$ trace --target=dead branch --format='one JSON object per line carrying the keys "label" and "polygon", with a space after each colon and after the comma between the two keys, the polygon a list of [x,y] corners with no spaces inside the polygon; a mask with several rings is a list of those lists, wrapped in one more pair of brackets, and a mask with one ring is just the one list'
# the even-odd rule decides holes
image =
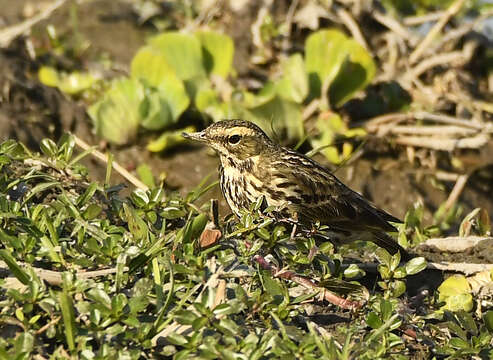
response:
{"label": "dead branch", "polygon": [[483,131],[488,128],[484,124],[468,119],[458,118],[442,114],[436,114],[428,112],[423,111],[413,112],[412,116],[418,120],[426,120],[449,124],[454,125],[461,126]]}
{"label": "dead branch", "polygon": [[431,238],[422,243],[418,247],[418,249],[434,248],[440,251],[447,252],[456,253],[465,251],[475,247],[480,243],[484,241],[493,241],[493,237],[475,236],[469,236],[465,237],[453,236],[455,237],[437,238]]}
{"label": "dead branch", "polygon": [[419,126],[402,125],[398,126],[394,126],[389,128],[389,132],[395,134],[425,135],[430,135],[438,137],[463,137],[473,135],[477,133],[477,131],[473,129],[463,127],[454,125],[445,126],[439,125]]}
{"label": "dead branch", "polygon": [[372,15],[376,21],[377,21],[388,28],[402,38],[403,38],[412,44],[416,41],[417,37],[413,34],[405,27],[401,24],[395,19],[379,11],[372,11]]}
{"label": "dead branch", "polygon": [[458,177],[456,182],[451,192],[450,193],[444,206],[444,214],[448,212],[457,202],[457,201],[465,186],[469,178],[469,174],[463,174]]}
{"label": "dead branch", "polygon": [[336,9],[336,15],[340,17],[341,20],[348,29],[354,39],[364,47],[367,51],[371,52],[371,51],[358,25],[352,16],[348,11],[341,7]]}
{"label": "dead branch", "polygon": [[[62,276],[63,272],[44,269],[35,267],[31,267],[39,278],[45,281],[51,285],[59,285],[63,283]],[[76,277],[80,279],[87,279],[104,276],[116,273],[116,268],[105,269],[92,271],[82,271],[76,273]],[[0,260],[0,270],[8,270],[9,269],[6,263]],[[18,264],[23,267],[27,267],[27,265],[23,263]]]}
{"label": "dead branch", "polygon": [[477,45],[473,42],[468,42],[461,51],[455,51],[447,53],[439,54],[426,59],[421,62],[409,71],[411,72],[406,76],[418,77],[425,72],[430,69],[436,66],[440,66],[453,64],[458,64],[454,66],[461,66],[468,62],[471,58]]}
{"label": "dead branch", "polygon": [[8,47],[13,40],[22,34],[27,32],[29,30],[35,25],[41,21],[49,17],[53,12],[64,4],[68,0],[57,0],[52,4],[48,6],[42,11],[38,14],[18,24],[5,28],[0,31],[0,48],[4,48]]}
{"label": "dead branch", "polygon": [[411,54],[409,58],[410,63],[413,64],[420,58],[425,50],[429,47],[431,43],[437,35],[441,32],[443,28],[448,22],[451,18],[457,14],[462,7],[466,0],[456,0],[445,12],[440,19],[415,49]]}
{"label": "dead branch", "polygon": [[439,12],[428,13],[423,15],[415,16],[409,16],[403,19],[403,21],[404,25],[409,26],[413,26],[420,25],[424,23],[438,20],[444,15],[444,11],[437,11]]}
{"label": "dead branch", "polygon": [[[113,161],[112,166],[120,175],[126,179],[135,186],[140,189],[145,190],[149,189],[147,185],[146,185],[115,161]],[[96,149],[92,147],[83,140],[73,134],[75,142],[78,146],[84,150],[89,150],[92,148],[91,154],[98,159],[104,163],[108,163],[108,157]]]}
{"label": "dead branch", "polygon": [[396,138],[395,142],[400,145],[420,147],[425,148],[442,151],[452,151],[455,149],[478,149],[485,145],[489,139],[485,134],[479,134],[479,135],[467,138],[457,139],[438,139],[434,137],[405,136]]}

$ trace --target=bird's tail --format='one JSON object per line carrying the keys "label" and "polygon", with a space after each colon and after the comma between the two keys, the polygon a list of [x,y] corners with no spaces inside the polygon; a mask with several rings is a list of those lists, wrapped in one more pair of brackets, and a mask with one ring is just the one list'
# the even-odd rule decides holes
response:
{"label": "bird's tail", "polygon": [[401,255],[401,259],[404,261],[407,261],[413,258],[413,257],[410,253],[397,243],[394,239],[384,232],[380,231],[373,231],[372,234],[373,235],[371,241],[377,245],[385,249],[393,255],[399,251]]}

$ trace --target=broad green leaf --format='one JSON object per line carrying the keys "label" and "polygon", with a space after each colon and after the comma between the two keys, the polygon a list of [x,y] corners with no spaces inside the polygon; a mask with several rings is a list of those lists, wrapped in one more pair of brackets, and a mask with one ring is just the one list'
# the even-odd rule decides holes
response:
{"label": "broad green leaf", "polygon": [[143,127],[152,130],[157,130],[173,124],[173,117],[171,113],[171,110],[167,102],[153,89],[146,89],[146,94],[139,107],[140,123]]}
{"label": "broad green leaf", "polygon": [[177,78],[174,68],[168,64],[166,58],[160,50],[151,46],[146,46],[141,48],[133,58],[131,64],[131,76],[134,78],[144,79],[148,85],[156,87],[158,86],[169,77],[173,78]]}
{"label": "broad green leaf", "polygon": [[187,80],[199,76],[205,75],[205,71],[203,65],[202,50],[200,41],[195,37],[191,35],[175,32],[166,32],[150,39],[149,44],[154,48],[160,51],[167,63],[174,69],[177,76],[182,80]]}
{"label": "broad green leaf", "polygon": [[365,87],[372,79],[376,71],[376,67],[369,53],[356,41],[348,37],[338,30],[331,29],[317,31],[308,37],[305,44],[305,56],[306,68],[309,78],[311,97],[318,97],[322,95],[322,91],[326,89],[330,89],[330,97],[331,103],[340,106],[349,99],[359,90]]}
{"label": "broad green leaf", "polygon": [[[30,354],[34,348],[35,338],[32,333],[27,331],[22,333],[15,339],[13,351],[16,356],[15,359],[28,359]],[[4,359],[11,358],[9,357],[5,356]]]}
{"label": "broad green leaf", "polygon": [[333,30],[320,30],[307,37],[305,44],[305,57],[306,69],[309,77],[310,89],[313,97],[320,97],[323,85],[328,88],[339,72],[347,55],[344,45],[348,39],[341,31],[332,29]]}
{"label": "broad green leaf", "polygon": [[163,128],[177,122],[178,118],[186,109],[190,102],[183,83],[177,76],[174,69],[166,62],[166,57],[158,50],[150,46],[141,49],[134,58],[132,62],[131,69],[132,77],[144,80],[144,83],[151,86],[153,88],[145,88],[145,96],[139,107],[139,114],[141,118],[141,125],[148,129],[155,130]]}
{"label": "broad green leaf", "polygon": [[467,311],[471,311],[473,307],[473,300],[470,286],[466,278],[462,275],[454,275],[445,280],[438,289],[439,293],[439,302],[445,302],[445,305],[441,309],[456,311],[462,310]]}
{"label": "broad green leaf", "polygon": [[183,129],[178,130],[170,132],[169,131],[164,133],[158,138],[152,141],[147,145],[147,149],[152,152],[158,152],[168,150],[187,141],[182,135],[183,132],[194,132],[195,130],[194,126],[190,126]]}
{"label": "broad green leaf", "polygon": [[195,34],[200,41],[203,51],[202,53],[204,65],[207,72],[221,76],[225,78],[231,72],[234,52],[234,42],[229,36],[211,31],[200,31]]}
{"label": "broad green leaf", "polygon": [[384,324],[383,323],[382,321],[375,312],[371,312],[367,315],[366,322],[371,328],[376,329],[377,329]]}
{"label": "broad green leaf", "polygon": [[95,128],[96,134],[116,144],[125,144],[133,140],[136,136],[140,120],[139,107],[144,97],[144,88],[138,79],[126,79],[124,78],[113,81],[110,88],[105,94],[103,99],[90,106],[88,113],[92,120]]}
{"label": "broad green leaf", "polygon": [[300,105],[291,101],[285,100],[278,96],[274,95],[271,99],[259,105],[246,109],[240,105],[233,108],[233,113],[239,117],[253,122],[258,125],[271,136],[276,136],[280,139],[285,138],[292,141],[302,138],[304,132]]}
{"label": "broad green leaf", "polygon": [[367,86],[373,78],[376,72],[376,65],[367,50],[356,41],[352,39],[348,39],[344,45],[345,49],[344,50],[348,55],[339,72],[330,87],[330,99],[331,103],[338,107],[342,106],[347,101],[354,96],[356,92]]}
{"label": "broad green leaf", "polygon": [[146,223],[137,213],[133,207],[124,203],[123,206],[124,211],[128,225],[130,231],[135,238],[139,240],[146,238],[148,234],[148,228]]}
{"label": "broad green leaf", "polygon": [[298,52],[283,61],[281,65],[282,73],[282,77],[276,85],[278,94],[283,98],[301,104],[308,94],[309,89],[308,78],[302,56]]}
{"label": "broad green leaf", "polygon": [[199,111],[207,114],[215,121],[219,121],[224,119],[233,117],[228,112],[229,104],[221,102],[216,91],[209,87],[200,89],[196,94],[195,99],[195,105]]}

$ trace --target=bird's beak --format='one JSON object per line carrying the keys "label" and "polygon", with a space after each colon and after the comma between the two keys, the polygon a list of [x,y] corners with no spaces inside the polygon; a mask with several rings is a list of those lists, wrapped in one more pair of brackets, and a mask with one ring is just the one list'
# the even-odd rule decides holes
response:
{"label": "bird's beak", "polygon": [[188,133],[183,132],[182,135],[184,138],[200,142],[207,142],[207,138],[205,133],[204,131],[200,131],[202,132]]}

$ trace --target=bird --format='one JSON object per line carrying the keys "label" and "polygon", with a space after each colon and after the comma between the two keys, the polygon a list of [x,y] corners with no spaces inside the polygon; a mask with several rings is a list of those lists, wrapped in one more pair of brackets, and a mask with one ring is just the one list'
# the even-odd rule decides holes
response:
{"label": "bird", "polygon": [[309,226],[318,223],[328,226],[327,236],[336,244],[347,243],[358,240],[371,241],[393,254],[400,252],[401,259],[409,259],[411,255],[386,233],[398,231],[391,223],[402,223],[402,221],[372,204],[361,195],[344,184],[325,167],[312,159],[296,151],[284,147],[270,139],[260,127],[251,122],[238,119],[217,121],[200,132],[182,134],[185,138],[203,143],[215,150],[219,154],[220,164],[219,169],[221,190],[232,212],[239,217],[246,210],[250,209],[250,205],[263,196],[267,206],[275,208],[278,212],[302,225]]}

